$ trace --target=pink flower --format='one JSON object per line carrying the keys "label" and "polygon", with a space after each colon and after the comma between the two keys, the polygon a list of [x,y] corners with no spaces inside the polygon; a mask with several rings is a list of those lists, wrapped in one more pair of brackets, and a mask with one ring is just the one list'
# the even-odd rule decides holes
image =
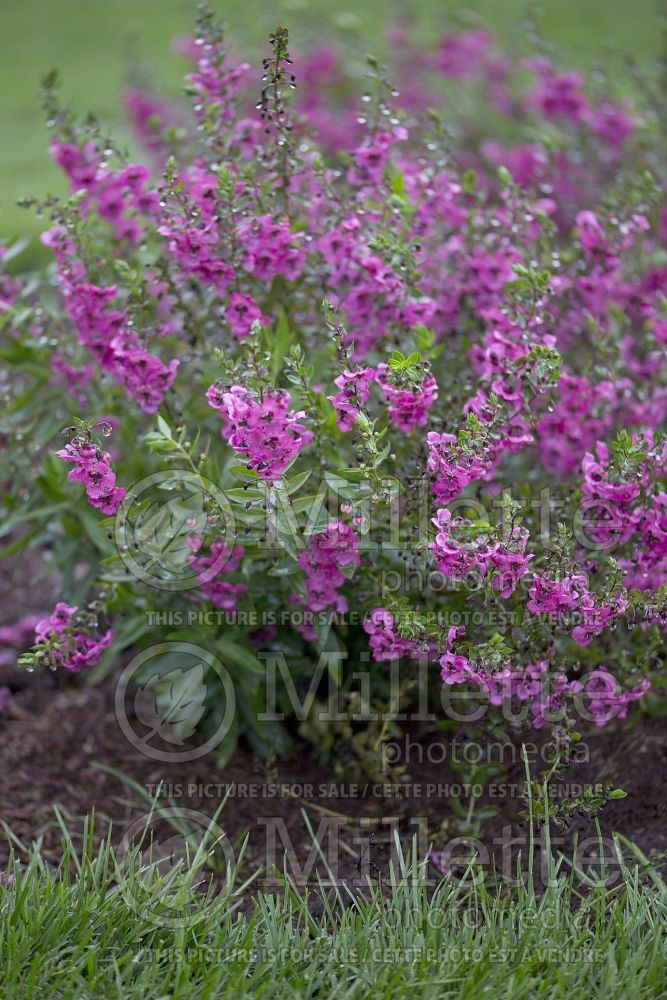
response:
{"label": "pink flower", "polygon": [[225,318],[229,324],[234,335],[240,339],[247,337],[254,322],[259,321],[263,326],[271,322],[270,317],[264,315],[252,296],[232,291],[229,296],[229,304],[225,310]]}
{"label": "pink flower", "polygon": [[37,644],[49,643],[51,647],[51,665],[64,668],[72,672],[79,672],[83,667],[94,666],[99,662],[102,654],[110,645],[115,634],[112,627],[98,637],[93,636],[88,628],[78,624],[76,618],[78,606],[70,606],[63,602],[58,602],[51,616],[38,622],[35,628],[35,639]]}
{"label": "pink flower", "polygon": [[527,604],[528,610],[535,615],[546,614],[561,617],[566,611],[577,606],[581,595],[585,590],[586,581],[584,577],[565,577],[561,580],[552,580],[534,573],[532,586],[528,589],[530,598]]}
{"label": "pink flower", "polygon": [[407,133],[403,127],[396,127],[393,132],[380,131],[375,133],[372,140],[365,140],[361,146],[354,150],[353,155],[359,174],[360,183],[370,183],[377,186],[382,183],[385,166],[388,162],[392,146],[397,142],[407,138]]}
{"label": "pink flower", "polygon": [[608,249],[608,243],[605,231],[602,225],[595,214],[590,211],[582,211],[576,216],[576,221],[582,245],[585,251],[589,254],[594,251]]}
{"label": "pink flower", "polygon": [[242,546],[229,547],[223,540],[217,540],[212,543],[209,556],[191,556],[188,561],[198,572],[198,583],[201,590],[210,600],[214,607],[230,611],[236,610],[238,599],[247,592],[247,585],[218,579],[221,573],[232,573],[236,571],[245,551]]}
{"label": "pink flower", "polygon": [[452,685],[470,682],[484,687],[486,682],[486,676],[482,671],[471,664],[467,657],[453,652],[453,647],[457,639],[466,632],[464,627],[451,627],[448,631],[445,652],[440,656],[441,678],[445,684]]}
{"label": "pink flower", "polygon": [[238,227],[238,237],[245,249],[246,256],[244,266],[257,279],[264,282],[271,281],[276,275],[281,274],[289,280],[294,280],[300,274],[304,261],[304,252],[299,244],[302,234],[293,232],[286,220],[277,222],[269,215],[262,215],[247,220]]}
{"label": "pink flower", "polygon": [[627,715],[629,704],[639,699],[646,693],[650,686],[649,680],[645,677],[634,689],[623,691],[618,681],[606,666],[600,666],[589,674],[584,685],[584,705],[593,718],[594,724],[598,726],[603,726],[613,719],[624,719]]}
{"label": "pink flower", "polygon": [[417,656],[420,650],[416,642],[399,636],[395,630],[394,616],[387,610],[381,607],[373,610],[364,621],[363,627],[369,637],[369,644],[374,660],[379,662],[396,660],[405,655]]}
{"label": "pink flower", "polygon": [[310,535],[308,550],[299,554],[298,563],[306,575],[306,603],[309,610],[316,613],[330,608],[338,612],[345,612],[348,608],[347,599],[338,593],[338,589],[344,584],[347,578],[342,567],[359,567],[360,561],[358,550],[360,539],[358,533],[340,520],[334,520],[329,523],[324,531]]}
{"label": "pink flower", "polygon": [[98,363],[114,377],[139,404],[145,412],[156,412],[160,405],[168,388],[173,384],[179,365],[179,359],[172,359],[166,366],[158,357],[147,350],[129,322],[129,318],[124,310],[112,308],[117,297],[117,288],[98,286],[87,282],[85,268],[78,260],[76,249],[65,229],[61,227],[54,227],[42,236],[42,241],[51,247],[55,253],[59,277],[64,295],[67,311],[76,326],[80,342],[91,352]]}
{"label": "pink flower", "polygon": [[222,434],[234,449],[248,458],[250,467],[255,469],[265,481],[276,481],[303,447],[313,439],[313,434],[302,425],[301,421],[305,415],[304,411],[289,411],[291,396],[286,390],[268,387],[259,399],[244,386],[234,385],[228,390],[221,390],[215,385],[209,388],[207,395],[210,404],[222,414],[224,423]]}
{"label": "pink flower", "polygon": [[448,34],[441,39],[438,61],[438,67],[445,75],[465,79],[473,77],[479,74],[483,67],[485,58],[493,40],[491,34],[483,30],[478,30]]}
{"label": "pink flower", "polygon": [[69,472],[69,478],[84,484],[89,502],[107,515],[116,513],[127,491],[123,488],[116,486],[116,476],[109,464],[110,455],[98,449],[95,445],[75,439],[55,454],[64,460],[75,463],[75,467]]}
{"label": "pink flower", "polygon": [[418,427],[425,426],[428,418],[428,411],[438,398],[438,389],[436,381],[432,376],[426,375],[418,387],[405,388],[392,384],[388,376],[389,368],[387,364],[381,363],[377,368],[377,380],[388,402],[390,417],[401,431],[408,433]]}
{"label": "pink flower", "polygon": [[489,470],[489,466],[480,458],[474,455],[462,454],[457,445],[457,439],[454,435],[446,433],[429,432],[426,437],[429,449],[428,467],[433,476],[433,489],[437,502],[446,503],[458,497],[469,483],[477,479],[484,478]]}
{"label": "pink flower", "polygon": [[369,384],[375,377],[375,372],[371,367],[359,368],[352,371],[345,371],[334,380],[339,391],[336,395],[327,397],[336,410],[338,429],[346,432],[352,429],[361,408],[370,396]]}

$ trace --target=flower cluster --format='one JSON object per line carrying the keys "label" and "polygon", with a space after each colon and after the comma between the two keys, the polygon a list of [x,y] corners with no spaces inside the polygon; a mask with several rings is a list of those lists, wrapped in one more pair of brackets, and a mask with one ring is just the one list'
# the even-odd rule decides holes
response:
{"label": "flower cluster", "polygon": [[381,387],[388,404],[389,415],[401,432],[409,433],[416,428],[425,426],[428,418],[428,412],[434,404],[438,396],[438,388],[435,378],[431,375],[425,376],[417,386],[403,386],[391,382],[388,365],[382,363],[377,367],[376,376],[378,383]]}
{"label": "flower cluster", "polygon": [[460,444],[457,435],[445,432],[441,433],[432,431],[427,434],[427,441],[429,450],[428,467],[433,477],[433,490],[436,500],[440,503],[446,503],[457,498],[472,481],[485,478],[490,470],[485,459],[482,448],[466,449]]}
{"label": "flower cluster", "polygon": [[35,628],[35,641],[38,647],[48,648],[49,662],[52,668],[60,667],[71,672],[79,672],[82,668],[96,665],[104,651],[110,646],[114,636],[114,630],[110,627],[100,636],[94,636],[88,624],[81,621],[78,606],[70,606],[63,602],[58,602],[51,616],[38,622]]}
{"label": "flower cluster", "polygon": [[487,693],[490,704],[498,706],[515,701],[529,704],[533,729],[541,729],[546,724],[558,724],[564,719],[569,701],[578,700],[580,714],[597,726],[602,726],[615,719],[625,719],[629,705],[646,694],[651,684],[646,677],[633,688],[624,690],[616,679],[606,667],[601,666],[590,672],[585,679],[569,678],[565,670],[553,670],[545,659],[522,667],[507,667],[492,674],[473,666],[465,656],[451,651],[456,640],[465,630],[461,628],[451,628],[448,635],[446,652],[440,657],[442,680],[449,685],[472,682]]}
{"label": "flower cluster", "polygon": [[229,304],[225,311],[225,318],[235,336],[240,339],[248,336],[254,323],[269,324],[270,317],[263,315],[255,299],[249,295],[237,292],[231,292],[229,296]]}
{"label": "flower cluster", "polygon": [[[242,545],[231,547],[222,540],[216,539],[211,546],[209,555],[192,555],[189,559],[190,564],[197,572],[197,581],[200,589],[216,608],[232,611],[236,609],[238,601],[247,591],[246,585],[219,579],[219,574],[236,572],[245,551]],[[199,546],[200,539],[191,539],[191,544]]]}
{"label": "flower cluster", "polygon": [[451,511],[441,507],[433,521],[438,530],[434,541],[428,545],[433,552],[435,565],[444,575],[460,581],[473,574],[480,579],[488,576],[503,598],[511,596],[526,571],[532,555],[525,555],[525,547],[528,540],[528,531],[520,526],[514,527],[509,538],[505,541],[495,540],[489,535],[477,532],[471,537],[466,538],[466,522],[461,518],[452,518]]}
{"label": "flower cluster", "polygon": [[[445,649],[439,659],[441,670],[441,678],[446,685],[454,685],[466,683],[473,683],[483,688],[487,685],[489,676],[486,672],[470,662],[469,658],[462,654],[454,651],[455,642],[465,633],[465,626],[452,626],[447,630]],[[508,670],[502,672],[509,674]]]}
{"label": "flower cluster", "polygon": [[601,665],[589,675],[583,687],[587,709],[593,718],[594,725],[603,726],[612,719],[622,719],[626,718],[630,704],[640,699],[649,690],[650,682],[646,677],[632,689],[623,690],[608,668]]}
{"label": "flower cluster", "polygon": [[84,484],[88,501],[104,514],[111,515],[117,512],[126,493],[125,489],[116,485],[116,476],[110,464],[110,455],[102,451],[90,440],[77,436],[56,454],[65,461],[74,463],[74,467],[68,474],[69,478]]}
{"label": "flower cluster", "polygon": [[165,392],[173,384],[180,361],[175,357],[166,366],[158,357],[147,350],[134,329],[125,310],[113,307],[118,305],[116,286],[100,286],[87,282],[84,267],[74,261],[75,246],[62,227],[54,227],[42,236],[42,240],[54,250],[68,313],[76,326],[80,342],[87,348],[103,369],[124,386],[129,395],[135,398],[145,412],[156,412],[164,397]]}
{"label": "flower cluster", "polygon": [[263,479],[270,482],[278,479],[304,446],[312,440],[313,434],[302,425],[301,421],[305,415],[304,411],[289,411],[291,396],[287,391],[268,386],[259,399],[252,392],[240,385],[234,385],[223,391],[217,384],[211,386],[207,393],[209,404],[223,415],[224,425],[221,433],[235,450],[248,458],[250,467],[258,472]]}
{"label": "flower cluster", "polygon": [[293,232],[286,220],[275,221],[270,215],[263,215],[246,220],[239,226],[237,232],[246,254],[243,266],[257,279],[264,282],[269,282],[279,274],[292,281],[298,277],[303,266],[305,255],[300,245],[300,235]]}
{"label": "flower cluster", "polygon": [[580,679],[569,679],[565,670],[552,670],[548,661],[542,660],[522,668],[508,670],[503,672],[503,676],[489,676],[482,683],[488,692],[491,704],[500,705],[504,702],[515,700],[520,703],[529,703],[533,728],[540,729],[548,722],[557,723],[563,719],[568,700],[578,695],[584,689]]}
{"label": "flower cluster", "polygon": [[338,390],[336,394],[327,397],[335,408],[338,428],[342,431],[347,432],[351,430],[361,409],[370,397],[370,383],[375,377],[375,371],[368,367],[351,370],[344,370],[335,380],[335,384]]}
{"label": "flower cluster", "polygon": [[581,646],[587,645],[628,608],[628,600],[623,595],[615,595],[606,602],[588,591],[586,577],[577,575],[566,577],[560,580],[550,579],[535,574],[529,592],[530,598],[526,606],[531,613],[538,615],[546,614],[557,620],[566,615],[579,622],[571,631],[572,638]]}
{"label": "flower cluster", "polygon": [[298,564],[305,574],[306,605],[310,611],[318,612],[330,609],[339,612],[345,612],[348,608],[347,598],[337,591],[347,580],[346,570],[351,571],[361,563],[358,548],[360,539],[358,533],[348,525],[338,519],[329,523],[324,531],[316,532],[309,537],[309,548],[298,556]]}
{"label": "flower cluster", "polygon": [[563,372],[558,382],[558,400],[552,411],[544,414],[537,425],[541,457],[547,470],[560,476],[567,476],[579,471],[584,455],[593,448],[612,424],[612,411],[608,404],[614,401],[615,391],[611,382],[591,384],[587,379]]}
{"label": "flower cluster", "polygon": [[397,633],[393,616],[391,612],[384,608],[379,607],[374,609],[364,620],[364,629],[368,636],[369,645],[375,661],[379,662],[397,660],[404,656],[415,656],[419,654],[420,648],[419,644],[413,640],[404,638]]}

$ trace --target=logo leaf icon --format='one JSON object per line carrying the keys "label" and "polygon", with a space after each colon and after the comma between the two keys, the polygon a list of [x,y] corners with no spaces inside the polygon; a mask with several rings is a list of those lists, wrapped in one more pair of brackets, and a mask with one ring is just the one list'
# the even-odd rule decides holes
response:
{"label": "logo leaf icon", "polygon": [[134,701],[134,710],[139,721],[149,728],[149,733],[142,738],[142,743],[147,743],[156,735],[171,745],[182,745],[194,732],[204,713],[207,689],[204,680],[204,665],[200,663],[190,668],[176,668],[166,674],[152,678],[144,685],[137,685]]}

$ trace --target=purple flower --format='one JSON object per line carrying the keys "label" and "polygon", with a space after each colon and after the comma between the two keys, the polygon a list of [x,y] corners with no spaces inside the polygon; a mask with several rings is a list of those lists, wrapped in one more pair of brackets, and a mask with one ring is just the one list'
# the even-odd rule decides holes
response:
{"label": "purple flower", "polygon": [[264,480],[271,482],[277,480],[303,447],[313,439],[313,434],[302,425],[301,421],[306,414],[302,411],[289,411],[291,395],[285,390],[268,387],[260,398],[242,386],[234,385],[229,390],[220,392],[213,385],[207,392],[208,402],[221,412],[224,423],[222,434],[233,448],[248,458],[250,467],[256,470]]}
{"label": "purple flower", "polygon": [[89,502],[107,515],[115,514],[126,494],[126,489],[116,486],[116,476],[109,464],[110,455],[97,449],[92,443],[77,443],[71,442],[63,449],[55,453],[64,460],[75,463],[75,467],[69,472],[69,478],[84,484]]}

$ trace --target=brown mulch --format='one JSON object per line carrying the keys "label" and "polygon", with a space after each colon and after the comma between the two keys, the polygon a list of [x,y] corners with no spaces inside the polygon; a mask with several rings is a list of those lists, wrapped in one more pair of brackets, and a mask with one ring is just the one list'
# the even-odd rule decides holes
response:
{"label": "brown mulch", "polygon": [[[213,815],[227,786],[235,789],[218,820],[233,846],[249,833],[246,870],[266,865],[267,819],[284,823],[277,838],[281,864],[283,839],[292,844],[297,865],[306,859],[313,844],[303,815],[308,814],[314,830],[331,813],[348,817],[339,821],[341,846],[338,875],[349,880],[363,872],[379,873],[394,824],[406,840],[422,825],[424,846],[443,837],[442,823],[454,818],[448,787],[465,780],[445,763],[429,763],[428,746],[434,735],[407,734],[424,748],[424,761],[410,766],[408,797],[380,796],[361,775],[353,788],[305,748],[290,759],[274,761],[270,768],[243,744],[222,768],[213,753],[196,761],[177,765],[154,762],[130,745],[119,728],[113,709],[114,677],[95,688],[79,678],[28,674],[1,667],[0,682],[13,690],[0,719],[0,821],[12,832],[18,856],[23,859],[33,841],[39,842],[44,857],[55,865],[62,855],[62,835],[53,806],[58,806],[76,843],[80,841],[85,814],[96,811],[95,838],[102,839],[111,824],[113,841],[119,843],[126,828],[150,810],[146,800],[118,776],[96,766],[101,764],[131,778],[149,793],[162,780],[176,807]],[[605,836],[618,830],[651,856],[667,851],[667,806],[663,789],[667,756],[667,734],[663,720],[637,714],[625,723],[584,734],[590,748],[591,762],[572,766],[565,780],[581,784],[609,778],[628,792],[627,798],[609,803],[599,818]],[[507,792],[494,798],[498,813],[483,824],[481,837],[491,852],[499,851],[509,837],[525,836],[525,825],[517,824],[522,802],[512,792],[524,778],[519,759],[494,781],[507,784]],[[575,834],[589,838],[595,832],[591,819],[578,817],[561,845],[566,852]],[[10,841],[0,832],[0,864],[6,862]],[[448,837],[458,836],[456,824],[449,822]]]}

